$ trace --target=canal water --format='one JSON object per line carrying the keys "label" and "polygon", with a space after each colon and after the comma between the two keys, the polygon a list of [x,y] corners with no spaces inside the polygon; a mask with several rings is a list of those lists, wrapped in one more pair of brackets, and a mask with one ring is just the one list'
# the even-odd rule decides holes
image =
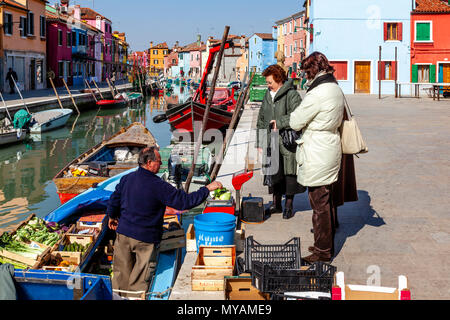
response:
{"label": "canal water", "polygon": [[39,135],[33,135],[24,143],[1,148],[0,153],[0,231],[7,231],[33,213],[42,218],[61,205],[56,189],[52,179],[66,164],[82,153],[134,122],[141,122],[152,132],[161,148],[168,146],[171,141],[172,134],[168,122],[156,124],[151,120],[156,116],[163,113],[167,104],[183,103],[192,95],[188,88],[174,87],[173,93],[164,96],[148,98],[138,106],[109,110],[97,110],[94,105],[92,111],[84,112],[79,116],[74,115],[64,128]]}

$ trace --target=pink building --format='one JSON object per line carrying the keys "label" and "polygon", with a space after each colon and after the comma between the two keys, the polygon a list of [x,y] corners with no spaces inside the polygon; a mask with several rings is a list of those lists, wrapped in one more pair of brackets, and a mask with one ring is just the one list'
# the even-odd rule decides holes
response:
{"label": "pink building", "polygon": [[206,46],[203,42],[199,42],[192,44],[192,47],[187,48],[190,52],[190,64],[189,77],[195,80],[199,80],[201,78],[202,74],[202,51],[205,50]]}
{"label": "pink building", "polygon": [[307,56],[306,47],[308,33],[305,29],[307,25],[305,23],[305,11],[301,11],[286,18],[276,22],[277,26],[281,26],[281,30],[278,35],[283,39],[279,43],[284,47],[278,49],[282,49],[285,57],[285,64],[289,69],[289,73],[298,72],[301,61]]}
{"label": "pink building", "polygon": [[178,66],[178,52],[180,49],[179,45],[178,47],[178,43],[177,41],[173,48],[169,51],[169,55],[164,58],[164,74],[166,78],[170,77],[172,75],[171,68],[174,66]]}

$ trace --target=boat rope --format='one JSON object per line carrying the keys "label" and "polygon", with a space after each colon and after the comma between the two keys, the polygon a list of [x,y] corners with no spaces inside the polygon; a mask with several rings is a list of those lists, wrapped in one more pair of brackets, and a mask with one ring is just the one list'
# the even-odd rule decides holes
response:
{"label": "boat rope", "polygon": [[148,296],[152,295],[155,296],[157,298],[163,298],[163,296],[172,291],[173,287],[169,287],[168,289],[162,292],[149,292],[145,294]]}

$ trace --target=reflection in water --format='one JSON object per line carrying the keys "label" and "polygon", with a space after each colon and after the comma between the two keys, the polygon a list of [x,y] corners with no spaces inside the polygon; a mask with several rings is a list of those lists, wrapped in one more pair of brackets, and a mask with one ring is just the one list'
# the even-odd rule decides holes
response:
{"label": "reflection in water", "polygon": [[51,180],[66,164],[82,153],[110,137],[122,128],[127,126],[134,122],[141,122],[152,132],[161,148],[170,144],[171,136],[169,123],[154,124],[152,118],[164,111],[167,103],[165,97],[153,97],[143,101],[141,105],[128,108],[105,110],[94,110],[73,116],[64,128],[38,135],[32,135],[26,143],[4,147],[0,149],[0,231],[5,230],[23,220],[32,213],[42,218],[60,205],[54,184]]}

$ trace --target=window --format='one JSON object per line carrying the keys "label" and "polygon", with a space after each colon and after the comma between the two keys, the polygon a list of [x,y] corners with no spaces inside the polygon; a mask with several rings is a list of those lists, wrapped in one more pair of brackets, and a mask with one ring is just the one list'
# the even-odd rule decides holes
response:
{"label": "window", "polygon": [[58,30],[58,45],[61,46],[63,45],[63,34],[62,30]]}
{"label": "window", "polygon": [[303,44],[303,40],[300,40],[300,48],[304,48]]}
{"label": "window", "polygon": [[77,41],[76,32],[74,31],[72,31],[72,46],[77,46]]}
{"label": "window", "polygon": [[396,62],[394,61],[380,61],[378,65],[378,80],[395,80],[396,78]]}
{"label": "window", "polygon": [[290,55],[292,58],[293,54],[293,47],[294,46],[290,45]]}
{"label": "window", "polygon": [[422,41],[427,42],[431,42],[432,40],[432,23],[430,22],[419,22],[417,21],[415,25],[415,41],[419,41],[418,42]]}
{"label": "window", "polygon": [[5,13],[4,16],[4,31],[6,35],[12,35],[13,33],[13,18],[12,14],[8,13]]}
{"label": "window", "polygon": [[402,41],[403,25],[402,23],[384,23],[384,41]]}
{"label": "window", "polygon": [[60,78],[64,77],[64,63],[63,61],[59,61],[58,64],[58,73],[59,77],[62,77]]}
{"label": "window", "polygon": [[154,61],[155,66],[156,65],[158,64],[158,60],[156,58]]}
{"label": "window", "polygon": [[26,17],[20,17],[20,22],[19,26],[20,34],[21,37],[26,37],[27,33],[27,21]]}
{"label": "window", "polygon": [[436,80],[436,65],[428,64],[426,65],[412,65],[412,82],[415,83],[434,83]]}
{"label": "window", "polygon": [[45,16],[40,16],[40,36],[41,38],[45,38],[46,36],[46,20]]}
{"label": "window", "polygon": [[331,65],[334,67],[335,71],[334,75],[337,80],[348,80],[348,62],[346,61],[330,61],[330,65]]}
{"label": "window", "polygon": [[172,64],[176,64],[176,59],[172,59]]}
{"label": "window", "polygon": [[158,55],[158,50],[153,50],[153,55]]}
{"label": "window", "polygon": [[32,36],[34,36],[35,33],[34,28],[34,13],[30,12],[28,13],[27,22],[28,22],[27,29],[27,35]]}
{"label": "window", "polygon": [[72,40],[71,33],[72,32],[67,32],[67,47],[71,47],[72,45],[71,38]]}
{"label": "window", "polygon": [[292,22],[290,22],[289,25],[289,33],[292,33],[293,31],[292,26]]}
{"label": "window", "polygon": [[297,41],[294,42],[295,47],[294,45],[294,51],[295,53],[299,51],[298,50]]}

